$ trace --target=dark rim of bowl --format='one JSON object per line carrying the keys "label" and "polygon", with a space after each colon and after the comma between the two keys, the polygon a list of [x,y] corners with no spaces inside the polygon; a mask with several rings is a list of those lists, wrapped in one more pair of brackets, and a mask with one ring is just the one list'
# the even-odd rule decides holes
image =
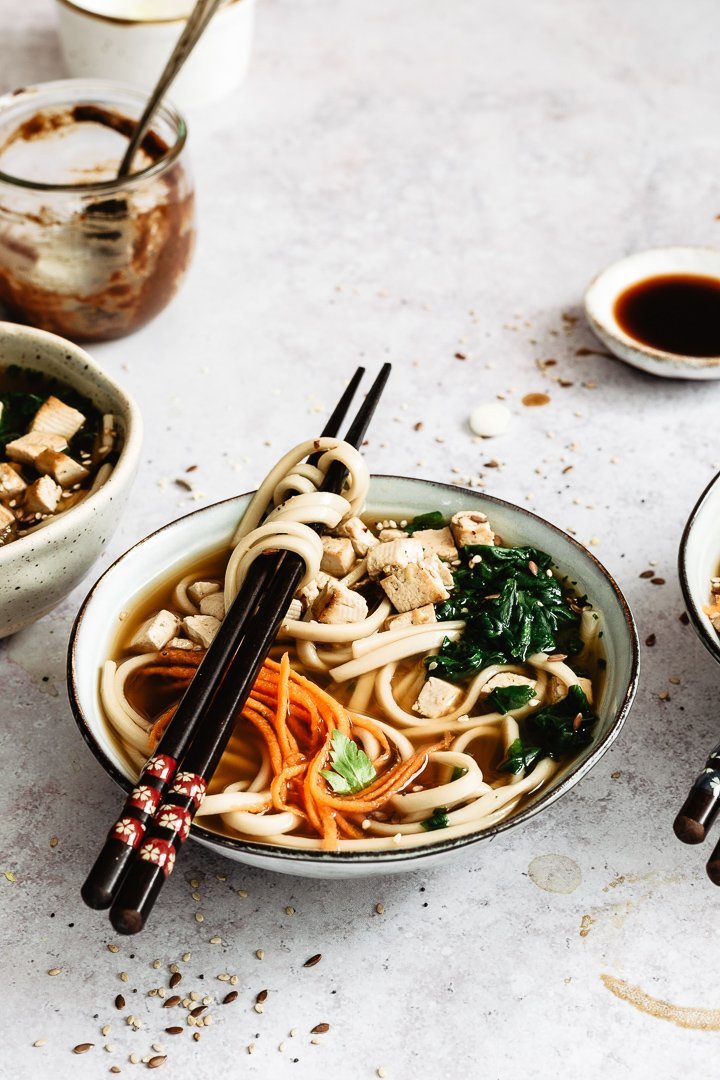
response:
{"label": "dark rim of bowl", "polygon": [[691,532],[704,505],[711,492],[720,480],[720,471],[711,480],[705,488],[694,506],[686,522],[681,538],[678,551],[678,573],[681,590],[688,614],[694,629],[700,640],[716,661],[720,662],[720,637],[710,629],[709,620],[697,607],[691,591],[687,566],[687,546]]}
{"label": "dark rim of bowl", "polygon": [[[632,706],[638,683],[640,662],[637,630],[627,601],[614,579],[597,558],[572,537],[542,517],[505,500],[470,489],[429,480],[385,474],[372,474],[371,480],[400,480],[437,488],[459,495],[465,494],[518,512],[541,523],[570,543],[585,558],[595,565],[610,586],[623,614],[631,648],[630,675],[623,699],[610,726],[587,759],[531,806],[502,822],[483,830],[425,845],[395,851],[385,850],[358,852],[295,849],[228,837],[195,824],[191,825],[190,836],[215,848],[223,848],[246,855],[272,858],[286,862],[307,862],[341,864],[375,864],[411,861],[468,846],[493,837],[530,819],[564,795],[596,764],[616,739]],[[82,736],[97,760],[120,787],[129,792],[135,785],[108,758],[95,739],[79,703],[75,675],[75,650],[77,638],[86,610],[100,584],[124,558],[151,539],[180,522],[217,506],[224,505],[254,494],[247,492],[193,511],[157,529],[125,552],[96,581],[80,607],[70,635],[67,659],[67,687],[71,709]]]}

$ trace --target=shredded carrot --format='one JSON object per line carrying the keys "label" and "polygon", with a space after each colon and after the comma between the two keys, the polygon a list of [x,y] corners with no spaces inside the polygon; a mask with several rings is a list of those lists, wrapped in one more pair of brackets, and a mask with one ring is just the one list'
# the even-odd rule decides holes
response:
{"label": "shredded carrot", "polygon": [[[272,772],[268,807],[277,812],[290,812],[303,820],[305,829],[315,834],[326,848],[335,849],[339,837],[362,838],[362,817],[382,808],[396,795],[403,791],[426,766],[429,754],[446,746],[445,740],[419,750],[406,760],[398,760],[396,750],[381,727],[369,717],[348,711],[329,694],[292,669],[286,652],[279,663],[269,658],[265,661],[241,715],[254,728],[264,744]],[[375,740],[379,751],[372,762],[377,774],[371,784],[353,795],[340,795],[332,789],[321,772],[331,766],[332,737],[335,729],[352,739],[354,732],[364,731]],[[180,691],[189,684],[205,652],[190,654],[168,648],[152,664],[152,672],[171,676]],[[149,734],[150,746],[156,745],[176,712],[174,705],[157,718]]]}

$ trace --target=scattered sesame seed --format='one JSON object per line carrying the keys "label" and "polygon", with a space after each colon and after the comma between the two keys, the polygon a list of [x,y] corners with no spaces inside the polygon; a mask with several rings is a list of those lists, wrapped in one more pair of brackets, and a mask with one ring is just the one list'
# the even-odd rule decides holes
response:
{"label": "scattered sesame seed", "polygon": [[213,1003],[213,998],[208,995],[202,998],[202,1004],[208,1006]]}
{"label": "scattered sesame seed", "polygon": [[48,976],[56,976],[63,972],[61,968],[52,968],[47,971]]}
{"label": "scattered sesame seed", "polygon": [[309,968],[314,966],[320,962],[322,958],[322,954],[318,953],[313,955],[305,961],[303,966],[306,968]]}
{"label": "scattered sesame seed", "polygon": [[232,975],[229,981],[232,986],[234,986],[238,985],[239,979],[240,978],[236,975]]}
{"label": "scattered sesame seed", "polygon": [[107,946],[108,951],[112,953],[117,953],[120,951],[120,947],[114,943],[109,943]]}
{"label": "scattered sesame seed", "polygon": [[157,1053],[164,1053],[164,1049],[165,1049],[162,1045],[158,1043],[154,1043],[153,1045],[152,1043],[152,1049]]}
{"label": "scattered sesame seed", "polygon": [[212,1015],[206,1015],[204,1018],[204,1026],[207,1026],[206,1027],[211,1025],[213,1021],[213,1019]]}
{"label": "scattered sesame seed", "polygon": [[278,1051],[282,1053],[283,1052],[285,1052],[286,1048],[286,1044],[282,1041],[278,1046]]}
{"label": "scattered sesame seed", "polygon": [[193,891],[191,895],[193,900],[197,902],[201,902],[201,894],[197,891]]}
{"label": "scattered sesame seed", "polygon": [[261,1014],[264,1012],[264,1005],[260,1002],[256,1002],[253,1007],[256,1013]]}
{"label": "scattered sesame seed", "polygon": [[172,974],[176,974],[180,971],[179,967],[177,963],[173,963],[169,965],[169,970]]}
{"label": "scattered sesame seed", "polygon": [[329,1023],[321,1022],[313,1027],[311,1030],[311,1034],[321,1034],[325,1033],[329,1031],[330,1027]]}
{"label": "scattered sesame seed", "polygon": [[200,995],[197,991],[192,991],[189,995],[190,1000],[196,1002],[200,1000]]}
{"label": "scattered sesame seed", "polygon": [[164,1029],[167,1034],[174,1035],[182,1034],[184,1029],[180,1026],[172,1026]]}
{"label": "scattered sesame seed", "polygon": [[51,848],[52,848],[56,847],[59,843],[59,838],[56,836],[52,836],[50,839],[49,843]]}
{"label": "scattered sesame seed", "polygon": [[91,1043],[82,1043],[76,1045],[73,1049],[73,1053],[78,1054],[82,1054],[87,1052],[95,1046]]}
{"label": "scattered sesame seed", "polygon": [[181,1002],[181,997],[178,995],[174,995],[167,999],[164,1003],[162,1008],[169,1008],[173,1007],[177,1005]]}
{"label": "scattered sesame seed", "polygon": [[41,1047],[47,1044],[47,1039],[42,1038],[34,1041],[33,1046],[34,1047]]}
{"label": "scattered sesame seed", "polygon": [[192,1037],[195,1042],[199,1041],[201,1037],[201,1033],[197,1031],[194,1031]]}
{"label": "scattered sesame seed", "polygon": [[252,1043],[247,1046],[247,1050],[248,1054],[250,1054],[254,1053],[256,1049],[256,1044]]}
{"label": "scattered sesame seed", "polygon": [[104,1025],[101,1030],[101,1034],[105,1037],[106,1037],[111,1033],[111,1029],[110,1025]]}
{"label": "scattered sesame seed", "polygon": [[158,996],[163,999],[166,997],[166,988],[164,987],[161,987],[157,988],[157,996]]}
{"label": "scattered sesame seed", "polygon": [[295,908],[291,906],[286,906],[285,911],[288,916],[292,916],[295,914],[296,910]]}
{"label": "scattered sesame seed", "polygon": [[129,1059],[130,1063],[134,1064],[138,1064],[140,1060],[139,1056],[135,1053],[131,1053],[133,1054],[130,1054]]}
{"label": "scattered sesame seed", "polygon": [[169,985],[170,989],[174,988],[182,981],[182,975],[178,971],[174,971],[169,980]]}
{"label": "scattered sesame seed", "polygon": [[191,959],[192,954],[189,952],[187,952],[183,954],[182,958],[183,962],[189,962]]}
{"label": "scattered sesame seed", "polygon": [[669,678],[669,682],[674,685],[680,685],[681,681],[682,680],[678,677],[673,676]]}
{"label": "scattered sesame seed", "polygon": [[125,1008],[126,1003],[124,998],[122,994],[118,994],[115,999],[115,1005],[116,1009],[121,1010]]}
{"label": "scattered sesame seed", "polygon": [[116,1048],[117,1047],[113,1044],[108,1043],[104,1045],[104,1050],[109,1053],[111,1053],[115,1052]]}
{"label": "scattered sesame seed", "polygon": [[237,895],[242,898],[247,898],[248,894],[247,890],[239,889],[237,891]]}
{"label": "scattered sesame seed", "polygon": [[195,918],[196,922],[201,923],[204,921],[204,916],[201,911],[200,913],[199,911],[195,913]]}
{"label": "scattered sesame seed", "polygon": [[207,1008],[207,1006],[201,1004],[190,1011],[190,1016],[196,1018],[202,1015],[202,1014]]}
{"label": "scattered sesame seed", "polygon": [[150,1058],[147,1063],[148,1067],[152,1069],[157,1068],[163,1065],[166,1060],[166,1056],[161,1055],[157,1055]]}
{"label": "scattered sesame seed", "polygon": [[215,945],[222,944],[222,939],[219,935],[215,935],[209,939],[209,943]]}
{"label": "scattered sesame seed", "polygon": [[190,882],[191,887],[197,889],[200,885],[200,880],[196,878],[192,878]]}
{"label": "scattered sesame seed", "polygon": [[224,1005],[233,1003],[238,997],[238,993],[235,991],[231,991],[223,998],[221,1003]]}
{"label": "scattered sesame seed", "polygon": [[119,1066],[116,1065],[112,1065],[109,1071],[113,1074],[117,1074],[121,1073],[121,1070]]}
{"label": "scattered sesame seed", "polygon": [[230,975],[227,973],[222,973],[217,975],[217,979],[220,981],[225,982],[229,982],[230,980]]}
{"label": "scattered sesame seed", "polygon": [[255,954],[258,960],[263,960],[265,955],[265,953],[263,949],[260,949],[256,950]]}
{"label": "scattered sesame seed", "polygon": [[123,981],[125,982],[129,981],[129,974],[125,971],[121,971],[119,974],[119,978]]}
{"label": "scattered sesame seed", "polygon": [[381,903],[377,903],[375,906],[375,910],[378,915],[382,915],[385,911],[385,906]]}
{"label": "scattered sesame seed", "polygon": [[377,1076],[382,1080],[387,1076],[387,1071],[383,1066],[379,1066],[377,1070]]}

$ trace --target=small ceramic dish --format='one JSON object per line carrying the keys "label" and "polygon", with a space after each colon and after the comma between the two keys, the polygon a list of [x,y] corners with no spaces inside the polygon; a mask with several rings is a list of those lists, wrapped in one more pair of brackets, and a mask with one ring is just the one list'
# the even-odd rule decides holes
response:
{"label": "small ceramic dish", "polygon": [[[79,78],[98,78],[132,83],[146,90],[153,88],[182,31],[184,23],[194,5],[192,0],[56,0],[61,43],[68,75]],[[217,12],[173,85],[170,98],[186,111],[226,97],[242,84],[248,68],[252,48],[255,0],[227,0]]]}
{"label": "small ceramic dish", "polygon": [[720,663],[720,638],[704,609],[711,601],[710,579],[720,573],[720,472],[712,479],[699,498],[688,519],[680,541],[678,567],[681,588],[692,625],[702,642],[715,659]]}
{"label": "small ceramic dish", "polygon": [[593,331],[614,355],[630,365],[660,377],[707,380],[720,378],[720,356],[688,356],[664,351],[643,343],[626,333],[618,323],[615,307],[618,297],[631,286],[651,278],[667,275],[689,275],[720,280],[720,250],[703,247],[659,247],[634,254],[620,260],[604,270],[594,279],[585,296],[585,311]]}
{"label": "small ceramic dish", "polygon": [[[451,859],[458,850],[525,823],[569,791],[600,760],[619,733],[635,696],[639,667],[637,635],[632,615],[620,590],[603,566],[580,544],[542,518],[509,503],[457,487],[401,477],[374,476],[367,505],[380,517],[408,517],[438,509],[450,515],[461,506],[485,512],[506,542],[528,544],[551,553],[556,564],[576,582],[579,593],[588,595],[605,619],[603,640],[607,663],[605,682],[596,708],[599,718],[595,741],[570,762],[513,817],[481,832],[437,841],[426,845],[381,851],[340,852],[300,849],[246,841],[193,825],[190,834],[202,844],[239,862],[279,872],[319,878],[343,878],[410,870]],[[103,768],[126,792],[132,788],[131,772],[104,718],[99,699],[100,672],[116,637],[121,613],[156,582],[197,561],[204,553],[227,546],[250,496],[245,495],[206,507],[179,519],[147,537],[117,560],[96,583],[80,610],[71,637],[68,656],[68,685],[71,704],[81,733]]]}
{"label": "small ceramic dish", "polygon": [[109,477],[100,488],[77,505],[52,519],[43,527],[0,548],[0,637],[8,636],[33,623],[64,599],[88,572],[111,537],[120,519],[138,464],[142,438],[142,420],[136,404],[81,348],[58,336],[36,329],[0,322],[0,365],[15,365],[44,373],[76,389],[102,412],[116,415],[121,431],[122,449]]}

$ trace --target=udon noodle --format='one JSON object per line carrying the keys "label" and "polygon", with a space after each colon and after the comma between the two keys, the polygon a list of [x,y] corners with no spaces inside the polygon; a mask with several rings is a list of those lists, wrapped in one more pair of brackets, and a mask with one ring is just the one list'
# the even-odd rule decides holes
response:
{"label": "udon noodle", "polygon": [[[199,823],[230,836],[292,848],[356,851],[420,845],[485,829],[513,815],[528,797],[551,782],[568,758],[592,741],[593,705],[603,668],[600,615],[561,583],[544,553],[529,548],[505,547],[483,513],[459,510],[448,523],[437,513],[399,521],[378,521],[363,515],[370,480],[358,451],[333,437],[302,442],[278,462],[249,503],[227,551],[216,553],[135,604],[101,676],[101,696],[106,717],[130,766],[138,773],[159,739],[254,560],[270,550],[296,551],[306,565],[302,581],[196,817]],[[337,460],[348,472],[342,495],[318,491],[329,467]],[[322,538],[309,523],[323,524]]]}

